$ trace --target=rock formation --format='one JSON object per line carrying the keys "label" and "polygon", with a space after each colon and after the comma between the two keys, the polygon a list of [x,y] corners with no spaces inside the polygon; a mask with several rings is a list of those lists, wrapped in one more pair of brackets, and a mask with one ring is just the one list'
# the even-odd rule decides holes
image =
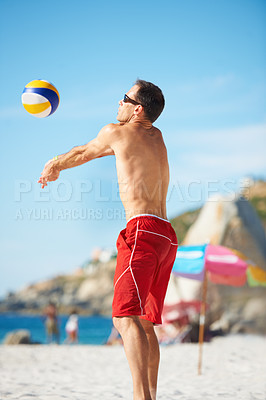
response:
{"label": "rock formation", "polygon": [[[221,196],[216,196],[208,200],[202,209],[195,223],[191,226],[186,235],[182,244],[187,245],[191,245],[202,244],[207,242],[217,245],[223,245],[240,251],[254,263],[263,268],[266,268],[266,240],[265,231],[260,219],[250,202],[243,195],[239,195],[232,198]],[[208,301],[210,308],[207,319],[210,324],[221,316],[220,323],[220,327],[228,327],[231,331],[238,332],[248,332],[252,333],[257,332],[266,333],[265,305],[266,297],[266,292],[265,288],[251,288],[247,286],[241,287],[232,287],[220,285],[215,285],[209,282],[208,289]],[[254,311],[255,306],[257,311],[253,313],[248,310],[252,309]],[[214,303],[212,295],[215,296],[216,300]]]}
{"label": "rock formation", "polygon": [[115,266],[115,259],[107,263],[100,263],[88,274],[71,275],[59,276],[56,278],[30,285],[15,293],[10,293],[0,304],[0,312],[9,311],[24,312],[41,313],[50,300],[57,305],[59,313],[69,313],[74,306],[81,314],[86,314],[90,315],[94,314],[111,315],[111,309],[113,290],[113,278]]}
{"label": "rock formation", "polygon": [[218,245],[224,245],[239,250],[257,264],[262,267],[266,267],[266,241],[265,232],[261,222],[251,204],[244,197],[238,196],[233,200],[224,196],[215,196],[207,201],[200,213],[198,218],[188,231],[183,243],[184,245],[201,244],[208,242]]}
{"label": "rock formation", "polygon": [[18,331],[13,331],[7,334],[5,338],[4,339],[3,344],[8,345],[27,344],[31,344],[31,335],[30,331],[26,330],[16,330]]}

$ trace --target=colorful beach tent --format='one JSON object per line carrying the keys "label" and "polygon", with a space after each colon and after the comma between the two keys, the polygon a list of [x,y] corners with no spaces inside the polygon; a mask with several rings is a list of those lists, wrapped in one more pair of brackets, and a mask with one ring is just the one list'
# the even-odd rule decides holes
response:
{"label": "colorful beach tent", "polygon": [[247,281],[250,286],[266,286],[266,272],[251,262],[246,256],[236,250],[222,246],[207,244],[195,246],[180,246],[177,252],[177,256],[172,270],[173,274],[191,279],[196,279],[203,282],[203,295],[201,304],[199,337],[200,353],[198,371],[200,375],[201,371],[201,360],[205,318],[206,299],[207,293],[207,279],[215,283],[233,286],[243,286]]}

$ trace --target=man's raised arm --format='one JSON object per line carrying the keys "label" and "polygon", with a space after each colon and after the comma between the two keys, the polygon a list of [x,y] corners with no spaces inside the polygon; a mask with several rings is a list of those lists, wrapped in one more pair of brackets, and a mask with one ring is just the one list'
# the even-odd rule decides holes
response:
{"label": "man's raised arm", "polygon": [[47,182],[51,181],[55,181],[59,177],[60,171],[66,169],[75,167],[83,164],[94,159],[110,155],[114,155],[114,151],[111,147],[111,143],[112,135],[115,129],[115,124],[110,124],[102,128],[97,137],[85,145],[75,147],[68,152],[59,156],[55,157],[53,160],[49,160],[45,165],[38,183],[41,183],[43,188],[47,186]]}

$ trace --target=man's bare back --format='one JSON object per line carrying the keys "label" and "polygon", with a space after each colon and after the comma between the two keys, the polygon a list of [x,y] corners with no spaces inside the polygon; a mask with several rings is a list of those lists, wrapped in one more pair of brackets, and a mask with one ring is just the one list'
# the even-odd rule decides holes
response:
{"label": "man's bare back", "polygon": [[127,220],[135,215],[144,214],[153,214],[166,219],[166,198],[169,180],[169,172],[166,148],[161,133],[157,128],[153,127],[146,129],[136,123],[130,123],[121,125],[118,124],[113,127],[113,133],[112,148],[116,157],[116,164],[120,196],[121,200],[125,209]]}
{"label": "man's bare back", "polygon": [[[160,130],[154,127],[151,122],[144,119],[139,118],[138,114],[133,114],[133,119],[130,113],[132,104],[125,103],[121,100],[117,118],[121,123],[107,125],[99,132],[98,136],[86,145],[73,148],[70,152],[58,157],[58,159],[48,162],[39,181],[44,187],[48,181],[52,181],[57,179],[61,170],[79,165],[94,159],[110,155],[115,155],[120,197],[124,207],[127,221],[134,215],[145,214],[153,214],[162,218],[166,219],[166,198],[169,181],[169,169],[166,148]],[[137,87],[133,86],[128,93],[128,97],[134,97]]]}

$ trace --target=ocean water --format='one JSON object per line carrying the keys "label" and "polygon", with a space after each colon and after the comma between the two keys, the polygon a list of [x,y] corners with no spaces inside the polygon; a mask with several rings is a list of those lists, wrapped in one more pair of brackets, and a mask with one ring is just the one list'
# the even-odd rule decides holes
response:
{"label": "ocean water", "polygon": [[[46,343],[46,335],[44,322],[44,318],[39,315],[24,315],[12,313],[4,313],[0,315],[0,341],[1,345],[6,334],[12,331],[20,329],[28,329],[31,333],[31,340],[34,342],[38,342],[44,344]],[[110,317],[92,316],[79,316],[79,344],[101,345],[105,343],[112,329],[112,320]],[[60,343],[62,344],[66,338],[65,326],[69,315],[59,315],[58,319],[60,334]]]}

